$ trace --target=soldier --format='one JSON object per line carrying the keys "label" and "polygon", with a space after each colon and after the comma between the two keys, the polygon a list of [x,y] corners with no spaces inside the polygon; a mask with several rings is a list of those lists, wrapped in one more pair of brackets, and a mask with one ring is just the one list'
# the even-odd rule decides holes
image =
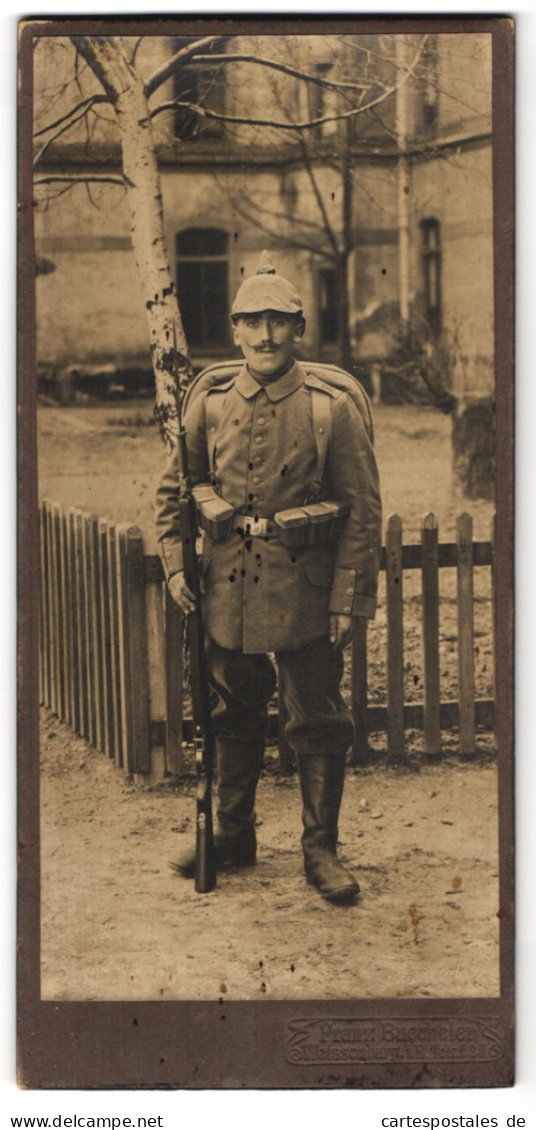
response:
{"label": "soldier", "polygon": [[[327,900],[337,903],[354,902],[360,887],[336,856],[337,829],[345,772],[345,755],[352,740],[352,718],[340,694],[344,646],[349,642],[354,618],[375,615],[381,532],[381,506],[368,399],[358,383],[342,370],[301,362],[293,357],[306,329],[302,303],[294,286],[276,272],[265,251],[255,274],[243,281],[231,309],[235,344],[241,348],[244,363],[207,370],[194,385],[184,413],[191,483],[212,485],[214,494],[232,508],[232,527],[223,539],[200,505],[200,519],[205,531],[200,565],[216,747],[218,801],[215,846],[217,866],[247,867],[256,863],[255,794],[264,752],[268,704],[275,690],[275,670],[268,653],[276,657],[280,695],[287,711],[286,737],[296,756],[303,803],[303,848],[305,876]],[[157,494],[157,534],[170,594],[186,614],[194,608],[193,597],[184,580],[177,509],[178,475],[176,454],[166,469]],[[171,866],[183,877],[194,877],[194,852]]]}

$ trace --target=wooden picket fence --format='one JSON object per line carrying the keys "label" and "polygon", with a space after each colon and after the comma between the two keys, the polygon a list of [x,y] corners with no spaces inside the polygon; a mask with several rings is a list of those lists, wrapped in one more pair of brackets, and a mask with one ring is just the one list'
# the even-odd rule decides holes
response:
{"label": "wooden picket fence", "polygon": [[[44,501],[40,505],[40,619],[39,662],[40,702],[128,773],[149,775],[153,779],[181,772],[184,745],[192,735],[192,720],[184,716],[182,615],[167,593],[159,557],[145,554],[142,531],[135,527],[117,525],[75,509]],[[458,518],[456,543],[439,543],[437,521],[432,514],[424,519],[420,543],[403,545],[401,518],[395,515],[388,521],[381,565],[386,575],[387,627],[386,669],[387,703],[370,705],[368,697],[366,621],[356,621],[352,650],[352,703],[355,725],[354,764],[367,761],[369,732],[386,731],[388,753],[395,758],[404,754],[405,729],[423,729],[424,751],[432,757],[441,751],[441,729],[459,729],[459,750],[466,755],[474,752],[476,726],[493,727],[493,699],[475,700],[473,601],[473,568],[493,565],[493,542],[473,541],[472,518],[465,513]],[[406,570],[421,570],[424,695],[423,703],[404,703],[404,624],[403,577]],[[457,570],[458,674],[458,701],[440,701],[440,634],[439,569]],[[279,718],[279,746],[282,769],[290,767],[291,754],[285,744]],[[277,733],[277,711],[270,720]]]}

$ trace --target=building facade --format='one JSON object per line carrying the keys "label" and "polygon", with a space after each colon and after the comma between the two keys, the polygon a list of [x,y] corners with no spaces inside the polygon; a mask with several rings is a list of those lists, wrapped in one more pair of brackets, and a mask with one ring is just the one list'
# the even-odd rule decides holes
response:
{"label": "building facade", "polygon": [[[245,36],[226,39],[167,79],[152,99],[154,137],[161,176],[167,248],[195,366],[234,355],[228,309],[242,277],[253,271],[262,248],[269,248],[280,272],[291,276],[301,290],[308,322],[303,354],[360,367],[360,371],[389,369],[403,327],[410,323],[422,336],[425,351],[444,339],[453,362],[449,380],[456,394],[489,394],[493,385],[493,287],[491,99],[491,36],[484,34],[442,34],[425,36]],[[124,189],[120,186],[121,152],[113,110],[104,100],[86,101],[103,93],[68,41],[42,38],[35,53],[36,197],[36,255],[50,267],[36,282],[38,361],[43,372],[109,373],[112,378],[150,368],[145,310],[131,245]],[[185,41],[147,37],[133,47],[136,71],[144,77],[154,74]]]}

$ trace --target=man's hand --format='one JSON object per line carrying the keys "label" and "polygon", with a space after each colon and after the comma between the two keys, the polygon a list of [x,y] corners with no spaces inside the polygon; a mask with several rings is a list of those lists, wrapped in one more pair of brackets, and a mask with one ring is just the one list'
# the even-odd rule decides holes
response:
{"label": "man's hand", "polygon": [[173,599],[186,615],[196,609],[195,596],[186,584],[183,571],[179,571],[171,576],[168,582],[168,588]]}
{"label": "man's hand", "polygon": [[342,650],[350,641],[352,633],[353,622],[353,618],[349,616],[340,614],[332,614],[330,617],[330,642],[334,648]]}

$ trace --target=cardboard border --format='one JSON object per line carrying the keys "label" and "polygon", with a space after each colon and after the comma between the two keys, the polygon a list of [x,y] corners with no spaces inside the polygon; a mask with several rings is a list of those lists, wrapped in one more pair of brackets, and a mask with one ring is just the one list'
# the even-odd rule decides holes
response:
{"label": "cardboard border", "polygon": [[[323,16],[283,18],[279,15],[263,19],[202,17],[191,20],[146,17],[37,19],[20,25],[18,182],[19,186],[18,393],[18,677],[19,776],[18,1031],[20,1085],[28,1088],[97,1089],[116,1088],[277,1088],[484,1087],[512,1085],[514,1078],[514,921],[513,917],[514,577],[514,28],[512,18],[327,18]],[[500,930],[501,996],[495,999],[421,999],[321,1001],[226,1001],[224,1025],[219,1002],[53,1002],[39,999],[40,924],[38,676],[37,657],[38,613],[38,561],[35,326],[31,136],[33,35],[71,34],[75,25],[79,34],[147,34],[248,33],[291,34],[418,31],[491,33],[493,44],[493,177],[495,280],[497,528],[495,565],[499,598],[496,619],[496,644],[501,660],[501,675],[496,691],[496,708],[500,809]],[[373,1031],[392,1025],[395,1053],[388,1063],[300,1063],[293,1060],[292,1022],[304,1027],[318,1021],[337,1021]],[[427,1042],[437,1023],[460,1034],[460,1059],[429,1063],[411,1056],[412,1028]],[[461,1058],[462,1041],[478,1042],[477,1058]]]}

